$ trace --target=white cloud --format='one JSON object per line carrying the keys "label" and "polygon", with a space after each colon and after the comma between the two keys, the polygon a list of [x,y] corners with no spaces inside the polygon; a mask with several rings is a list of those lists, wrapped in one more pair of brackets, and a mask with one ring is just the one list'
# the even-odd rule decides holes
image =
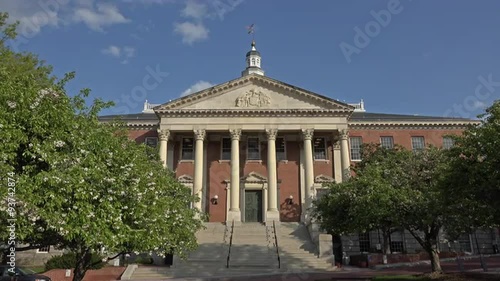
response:
{"label": "white cloud", "polygon": [[49,26],[56,27],[61,23],[60,13],[65,3],[61,4],[57,3],[50,9],[44,8],[36,1],[20,0],[16,1],[9,0],[0,1],[0,11],[9,12],[9,22],[12,23],[16,21],[21,22],[17,30],[19,35],[27,38],[31,38],[40,32],[42,28]]}
{"label": "white cloud", "polygon": [[185,7],[181,12],[181,15],[185,17],[189,17],[200,20],[207,16],[208,14],[208,10],[206,4],[202,4],[192,0],[188,0]]}
{"label": "white cloud", "polygon": [[187,44],[191,45],[195,42],[204,40],[208,38],[209,30],[201,23],[195,23],[186,21],[188,22],[176,23],[174,25],[174,31],[182,36],[182,41]]}
{"label": "white cloud", "polygon": [[119,58],[121,54],[121,50],[120,47],[114,46],[115,45],[110,45],[109,47],[102,50],[101,52],[104,54],[110,55]]}
{"label": "white cloud", "polygon": [[121,24],[131,22],[123,15],[122,15],[116,6],[111,4],[104,4],[100,3],[96,5],[97,9],[95,10],[91,8],[87,7],[80,7],[75,10],[72,18],[74,22],[81,22],[87,25],[91,29],[97,31],[103,31],[103,27],[112,25],[117,24]]}
{"label": "white cloud", "polygon": [[484,102],[477,100],[472,104],[473,109],[484,109],[488,107],[488,105]]}
{"label": "white cloud", "polygon": [[119,10],[115,5],[102,3],[98,3],[94,0],[55,0],[45,1],[23,0],[0,0],[0,11],[4,11],[9,13],[9,22],[20,21],[20,25],[18,29],[19,37],[28,38],[33,37],[47,27],[58,27],[62,25],[69,25],[77,23],[83,23],[93,30],[99,31],[103,31],[103,28],[116,24],[126,23],[130,21]]}
{"label": "white cloud", "polygon": [[128,46],[121,47],[113,45],[111,45],[106,48],[101,50],[101,53],[117,58],[122,59],[120,63],[125,64],[129,63],[129,59],[135,56],[135,48]]}
{"label": "white cloud", "polygon": [[213,86],[215,85],[211,83],[206,81],[200,80],[191,86],[182,93],[181,96],[182,97],[204,90]]}

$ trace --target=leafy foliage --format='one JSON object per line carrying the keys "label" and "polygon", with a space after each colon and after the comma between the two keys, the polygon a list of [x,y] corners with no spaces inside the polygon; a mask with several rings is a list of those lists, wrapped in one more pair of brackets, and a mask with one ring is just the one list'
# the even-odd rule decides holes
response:
{"label": "leafy foliage", "polygon": [[441,229],[451,226],[465,224],[469,215],[461,209],[465,202],[458,200],[450,200],[450,179],[453,175],[453,171],[450,165],[451,160],[448,151],[430,147],[418,152],[412,152],[400,147],[391,150],[385,149],[377,145],[365,145],[363,149],[363,161],[353,169],[357,175],[346,182],[332,185],[328,193],[316,202],[315,213],[323,228],[338,234],[357,232],[375,229],[382,229],[386,238],[393,228],[404,228],[411,233],[430,257],[433,271],[441,271],[438,254],[438,246]]}
{"label": "leafy foliage", "polygon": [[500,225],[500,189],[500,99],[487,108],[485,113],[479,116],[482,121],[478,124],[472,126],[464,132],[462,136],[455,138],[456,142],[455,146],[451,151],[453,161],[452,166],[453,175],[450,178],[450,194],[453,195],[449,200],[460,200],[463,204],[463,209],[467,209],[469,215],[467,224],[458,224],[454,226],[457,231],[469,230],[462,227],[465,225],[472,228],[494,226]]}
{"label": "leafy foliage", "polygon": [[[189,190],[163,168],[157,154],[152,155],[146,145],[138,145],[129,139],[119,123],[101,124],[98,120],[98,112],[112,104],[97,99],[90,106],[86,106],[89,89],[73,97],[67,96],[64,85],[75,76],[71,73],[60,79],[51,76],[51,68],[44,65],[35,55],[15,53],[4,45],[5,41],[0,41],[0,129],[3,137],[0,143],[0,174],[2,178],[13,172],[16,184],[15,197],[16,238],[18,243],[28,244],[28,249],[51,244],[70,250],[77,255],[77,260],[74,280],[81,280],[92,263],[91,254],[104,249],[110,253],[156,251],[160,253],[173,252],[181,257],[197,246],[195,232],[202,226],[197,210],[189,207],[194,198]],[[15,26],[5,26],[7,14],[0,14],[0,29],[4,32],[6,40],[15,36]],[[0,225],[7,225],[11,216],[6,208],[7,203],[3,201],[0,210]],[[0,239],[7,242],[8,228],[0,228]],[[1,199],[7,199],[6,190],[1,188]],[[1,178],[4,184],[8,179]]]}

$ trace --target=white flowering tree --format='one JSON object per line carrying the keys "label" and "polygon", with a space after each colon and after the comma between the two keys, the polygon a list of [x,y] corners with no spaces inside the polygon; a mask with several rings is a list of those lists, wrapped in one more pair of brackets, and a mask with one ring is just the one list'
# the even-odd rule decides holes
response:
{"label": "white flowering tree", "polygon": [[[97,117],[100,110],[110,105],[99,100],[87,108],[85,98],[89,91],[84,91],[72,99],[65,94],[64,85],[73,75],[68,75],[60,81],[50,77],[51,68],[43,66],[34,55],[15,53],[6,46],[6,40],[15,38],[15,27],[5,25],[7,14],[0,14],[0,28],[4,36],[0,44],[0,130],[2,138],[0,145],[0,176],[2,181],[0,215],[0,225],[10,225],[14,220],[14,228],[1,227],[0,240],[7,242],[14,232],[16,244],[28,245],[15,251],[37,248],[46,245],[55,245],[76,252],[77,256],[73,280],[82,280],[86,272],[91,266],[91,254],[104,249],[114,253],[141,252],[174,253],[181,256],[196,247],[195,232],[201,227],[200,214],[189,207],[193,199],[190,190],[178,182],[162,166],[156,154],[148,153],[149,148],[129,140],[125,131],[117,124],[107,125],[99,123]],[[12,245],[7,245],[4,258]],[[15,189],[7,190],[8,182]],[[16,202],[9,208],[8,200]]]}

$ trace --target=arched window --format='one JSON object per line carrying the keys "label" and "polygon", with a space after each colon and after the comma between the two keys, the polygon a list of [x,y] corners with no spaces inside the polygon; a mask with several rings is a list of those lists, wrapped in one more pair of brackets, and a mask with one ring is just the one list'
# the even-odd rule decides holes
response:
{"label": "arched window", "polygon": [[251,66],[255,66],[256,62],[255,64],[255,58],[250,59],[252,60],[252,62]]}

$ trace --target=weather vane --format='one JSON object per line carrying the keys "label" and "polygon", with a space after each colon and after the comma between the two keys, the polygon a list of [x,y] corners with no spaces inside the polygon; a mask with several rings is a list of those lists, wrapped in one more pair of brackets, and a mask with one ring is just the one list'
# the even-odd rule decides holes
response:
{"label": "weather vane", "polygon": [[255,30],[254,28],[254,24],[250,24],[252,25],[246,27],[247,29],[248,34],[252,34],[252,40],[254,40],[254,34]]}

